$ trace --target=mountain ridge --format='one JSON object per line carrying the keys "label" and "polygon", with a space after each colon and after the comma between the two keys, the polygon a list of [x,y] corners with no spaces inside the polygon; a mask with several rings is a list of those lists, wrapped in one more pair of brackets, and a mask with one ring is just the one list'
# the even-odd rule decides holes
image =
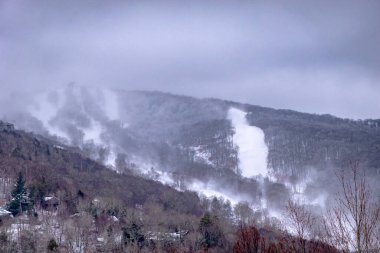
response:
{"label": "mountain ridge", "polygon": [[[371,184],[379,178],[380,160],[380,136],[377,121],[353,121],[326,115],[319,115],[280,110],[216,99],[201,99],[158,92],[137,92],[102,90],[90,90],[82,87],[68,86],[63,89],[43,94],[23,111],[7,116],[21,128],[34,134],[15,129],[8,123],[0,123],[0,155],[2,174],[14,179],[19,171],[27,178],[27,186],[38,193],[33,199],[42,205],[45,197],[58,196],[70,214],[77,215],[83,202],[93,208],[91,200],[106,199],[113,208],[103,211],[118,218],[122,216],[121,206],[131,209],[136,213],[161,210],[160,215],[185,216],[191,224],[201,215],[211,210],[229,224],[233,221],[232,209],[239,218],[239,207],[244,210],[260,224],[275,224],[280,221],[288,201],[302,202],[314,216],[323,212],[338,190],[333,175],[338,168],[348,168],[350,161],[359,161],[361,168],[367,169]],[[196,234],[194,224],[189,230]],[[166,228],[173,234],[170,223]],[[155,224],[148,216],[144,218]],[[145,231],[148,236],[153,231]],[[180,229],[175,227],[176,234]]]}
{"label": "mountain ridge", "polygon": [[[131,207],[144,204],[144,202],[137,202],[137,200],[143,201],[146,199],[160,201],[159,195],[168,190],[172,194],[176,191],[171,188],[153,180],[144,179],[131,175],[121,175],[105,167],[101,164],[92,160],[70,147],[59,146],[51,143],[51,141],[32,134],[10,128],[11,124],[0,121],[0,152],[1,168],[5,169],[9,172],[8,176],[16,177],[17,173],[22,172],[30,183],[36,180],[40,177],[53,177],[51,184],[57,184],[57,188],[53,189],[38,196],[38,201],[42,202],[44,196],[51,194],[57,194],[57,189],[68,191],[74,195],[80,191],[86,196],[91,199],[102,197],[105,198],[112,196],[103,192],[106,188],[102,189],[102,186],[111,185],[113,181],[121,187],[129,190],[123,192],[129,192],[133,195],[124,195],[113,185],[113,197],[118,198],[127,205]],[[177,193],[184,196],[176,198],[179,200],[184,199],[189,199],[182,193]],[[91,182],[86,179],[86,174],[95,181]],[[193,204],[199,201],[195,195],[191,196],[194,197]],[[75,190],[73,191],[64,187],[73,186]],[[72,182],[68,185],[64,184],[67,179]],[[192,207],[181,211],[194,210]],[[6,129],[2,128],[3,124],[9,127]],[[136,191],[140,193],[136,197]]]}
{"label": "mountain ridge", "polygon": [[[219,194],[232,200],[230,196],[253,203],[259,203],[263,197],[269,205],[282,205],[285,199],[296,193],[292,188],[299,188],[302,184],[304,194],[308,194],[308,189],[320,188],[322,180],[329,182],[335,169],[344,167],[351,161],[360,161],[363,167],[368,167],[369,173],[376,177],[380,168],[380,135],[376,120],[368,121],[360,121],[341,119],[333,116],[302,113],[289,110],[280,110],[212,98],[201,99],[155,91],[93,90],[88,88],[70,85],[59,90],[48,92],[37,100],[33,110],[24,112],[25,118],[31,119],[40,124],[39,133],[49,138],[45,133],[51,130],[56,133],[64,133],[67,144],[77,146],[89,157],[111,167],[120,173],[130,173],[149,178],[153,175],[155,179],[178,189],[187,189],[208,194]],[[272,178],[266,181],[256,178],[245,178],[242,174],[241,150],[236,138],[237,131],[247,131],[243,129],[262,134],[267,148],[267,155],[260,160],[266,159],[268,175]],[[237,129],[229,116],[231,108],[239,109],[242,116],[241,129]],[[49,117],[41,117],[48,106]],[[275,190],[276,186],[283,189],[281,193]],[[309,194],[310,202],[317,197]],[[311,175],[319,175],[310,182]],[[335,191],[331,185],[327,192]],[[20,119],[19,122],[32,122]],[[23,129],[29,129],[26,124]],[[220,187],[225,184],[230,187]]]}

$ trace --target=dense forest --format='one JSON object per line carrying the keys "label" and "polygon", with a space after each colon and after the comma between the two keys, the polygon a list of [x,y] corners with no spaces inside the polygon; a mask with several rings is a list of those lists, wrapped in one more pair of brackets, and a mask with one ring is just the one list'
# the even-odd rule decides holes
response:
{"label": "dense forest", "polygon": [[[304,239],[288,234],[281,225],[280,221],[265,215],[255,212],[246,204],[242,203],[234,207],[227,200],[201,198],[194,192],[180,192],[154,181],[115,172],[75,151],[75,148],[61,146],[42,137],[16,130],[9,124],[1,123],[2,129],[0,136],[1,201],[4,206],[1,213],[1,252],[204,252],[280,252],[301,252]],[[334,252],[334,248],[321,241],[307,241],[305,245],[307,252]]]}
{"label": "dense forest", "polygon": [[[11,123],[0,123],[1,236],[3,252],[257,252],[263,253],[282,252],[297,253],[348,252],[355,248],[359,253],[376,249],[379,242],[379,221],[380,209],[371,190],[375,190],[378,167],[379,127],[376,121],[356,121],[341,119],[326,115],[313,115],[284,110],[278,110],[213,99],[199,99],[156,92],[118,92],[120,107],[118,118],[110,119],[92,97],[89,90],[70,86],[65,91],[66,102],[49,121],[67,134],[70,138],[50,134],[40,120],[29,113],[13,115],[12,121],[20,128],[34,132],[17,131]],[[269,177],[242,177],[239,157],[239,148],[234,141],[236,130],[227,115],[230,107],[245,111],[248,124],[262,129],[268,149],[267,157]],[[93,132],[98,123],[102,132],[89,139],[86,132]],[[362,200],[353,204],[349,199],[354,197]],[[350,238],[354,233],[365,234],[357,238]],[[334,199],[334,194],[342,193],[347,194]],[[204,195],[202,191],[211,189],[211,193]],[[361,217],[353,223],[350,217]],[[330,205],[330,200],[342,205]],[[360,213],[351,212],[359,207]],[[113,154],[116,160],[110,160]]]}
{"label": "dense forest", "polygon": [[187,190],[179,191],[155,181],[136,176],[126,171],[122,173],[110,169],[88,158],[75,147],[66,146],[40,136],[13,129],[13,125],[1,121],[0,142],[0,160],[1,196],[0,228],[1,252],[233,252],[237,253],[308,252],[347,252],[354,247],[360,247],[357,252],[366,252],[379,242],[377,226],[367,227],[371,224],[378,224],[380,209],[373,208],[365,180],[359,172],[357,165],[353,165],[352,170],[354,183],[359,183],[360,187],[352,189],[351,181],[342,177],[340,183],[350,198],[340,198],[342,206],[354,204],[350,202],[351,197],[358,197],[363,211],[360,216],[359,226],[353,230],[366,234],[356,242],[349,239],[351,231],[341,230],[335,226],[334,218],[342,222],[342,215],[349,215],[343,207],[328,217],[318,216],[305,206],[289,200],[286,204],[285,218],[290,220],[288,224],[259,210],[253,210],[248,203],[242,202],[233,206],[229,201],[222,198],[205,198]]}

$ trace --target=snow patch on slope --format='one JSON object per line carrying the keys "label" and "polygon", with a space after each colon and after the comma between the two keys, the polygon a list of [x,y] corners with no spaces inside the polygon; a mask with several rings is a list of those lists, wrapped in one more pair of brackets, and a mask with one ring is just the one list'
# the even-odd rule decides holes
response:
{"label": "snow patch on slope", "polygon": [[209,182],[203,182],[198,180],[194,180],[187,186],[188,190],[194,191],[199,193],[210,199],[214,198],[212,197],[222,198],[229,201],[234,206],[238,203],[240,202],[247,201],[248,198],[244,198],[244,196],[235,194],[225,188],[223,190],[217,183]]}
{"label": "snow patch on slope", "polygon": [[238,156],[239,158],[239,165],[242,175],[243,176],[248,178],[261,175],[262,176],[267,176],[267,162],[268,148],[265,143],[265,139],[264,132],[260,128],[253,126],[249,125],[246,119],[246,112],[235,108],[230,108],[228,112],[228,119],[231,121],[232,125],[235,129],[234,142],[239,148]]}
{"label": "snow patch on slope", "polygon": [[200,146],[196,146],[190,148],[194,153],[194,161],[207,164],[213,166],[214,164],[211,160],[211,154],[209,150],[205,149]]}
{"label": "snow patch on slope", "polygon": [[100,123],[92,119],[91,120],[91,126],[87,128],[82,129],[84,133],[84,141],[87,142],[92,140],[96,145],[104,145],[104,143],[101,138],[101,135],[103,131],[102,127]]}

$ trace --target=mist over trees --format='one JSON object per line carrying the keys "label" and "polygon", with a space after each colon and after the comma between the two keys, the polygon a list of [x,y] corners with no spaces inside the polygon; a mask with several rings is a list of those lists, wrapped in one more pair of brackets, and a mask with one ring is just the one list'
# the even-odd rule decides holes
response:
{"label": "mist over trees", "polygon": [[0,0],[0,253],[123,253],[380,253],[380,119],[367,117],[379,117],[380,85],[380,1],[221,1],[200,0],[186,1],[118,1],[84,0],[80,1]]}
{"label": "mist over trees", "polygon": [[[363,200],[367,216],[357,230],[343,226],[338,229],[334,225],[338,223],[349,225],[352,219],[344,219],[344,208],[330,209],[333,194],[341,189],[347,177],[337,179],[334,174],[335,168],[343,168],[346,174],[349,170],[349,159],[359,160],[360,168],[366,168],[364,192],[378,190],[376,183],[378,162],[375,149],[378,144],[378,126],[371,121],[354,121],[240,104],[214,99],[197,99],[157,92],[118,92],[118,101],[122,101],[117,119],[95,108],[99,106],[89,90],[83,89],[77,94],[72,94],[74,87],[68,87],[69,101],[52,117],[53,126],[67,134],[65,140],[47,133],[46,124],[34,124],[41,128],[29,129],[19,114],[13,117],[17,127],[36,131],[32,134],[16,130],[3,122],[0,143],[2,195],[7,200],[4,204],[16,218],[2,218],[4,249],[28,247],[37,252],[65,250],[69,252],[90,250],[122,252],[200,252],[331,252],[355,248],[364,252],[377,247],[378,228],[376,210],[371,203],[376,200],[376,194]],[[239,150],[234,141],[235,129],[225,115],[231,106],[245,111],[250,124],[263,129],[268,150],[269,178],[246,178],[241,175],[239,164]],[[211,198],[200,195],[201,190],[226,194]],[[356,243],[348,236],[359,230],[363,234]],[[54,236],[39,237],[35,235],[39,230]],[[39,119],[27,114],[37,122]]]}
{"label": "mist over trees", "polygon": [[[128,252],[260,252],[298,252],[302,253],[323,252],[349,252],[353,247],[358,252],[370,252],[378,247],[379,215],[379,207],[368,180],[368,175],[363,173],[364,167],[356,163],[338,173],[332,181],[338,183],[336,204],[326,214],[316,213],[304,203],[292,200],[285,202],[287,212],[284,215],[284,222],[258,210],[253,210],[248,202],[241,202],[234,206],[227,200],[220,198],[200,198],[193,192],[179,192],[153,181],[141,179],[131,175],[118,174],[110,170],[78,153],[76,149],[57,147],[54,141],[11,129],[1,131],[1,156],[2,194],[9,200],[7,208],[13,214],[14,218],[1,217],[1,230],[2,250],[7,253],[19,248],[24,252],[52,252],[56,251],[71,252],[97,251]],[[266,191],[282,192],[285,188],[267,182]],[[128,170],[128,164],[120,163]],[[273,198],[273,202],[278,203],[279,199]],[[44,236],[36,236],[42,232]]]}
{"label": "mist over trees", "polygon": [[[234,107],[247,112],[247,119],[251,125],[261,128],[265,134],[265,141],[268,147],[268,169],[277,183],[266,182],[268,202],[275,207],[277,202],[282,206],[291,193],[283,186],[287,184],[296,185],[309,180],[306,192],[310,198],[314,198],[317,192],[322,190],[326,194],[334,191],[334,184],[330,183],[322,187],[325,181],[331,180],[334,169],[344,167],[349,160],[358,161],[369,168],[369,174],[376,176],[380,163],[376,150],[380,142],[376,120],[360,121],[341,119],[327,115],[314,115],[285,110],[279,110],[215,99],[201,99],[158,92],[133,91],[94,89],[71,84],[61,89],[47,92],[47,98],[42,97],[37,99],[36,103],[48,107],[57,108],[51,112],[51,120],[42,119],[30,112],[21,114],[7,115],[8,119],[12,119],[17,127],[38,133],[61,142],[63,136],[47,134],[49,123],[52,131],[62,131],[67,137],[64,143],[79,147],[86,156],[123,172],[148,177],[152,168],[157,172],[156,177],[159,181],[163,175],[170,178],[172,187],[180,186],[184,189],[192,187],[187,182],[198,179],[203,182],[218,181],[222,186],[229,185],[228,191],[249,196],[246,200],[254,202],[259,194],[256,180],[248,180],[240,176],[238,149],[234,143],[234,129],[226,116],[229,108]],[[117,106],[113,105],[105,97],[111,92]],[[23,124],[26,122],[39,122],[36,128]],[[25,116],[34,120],[24,120]],[[66,101],[59,105],[58,101]]]}

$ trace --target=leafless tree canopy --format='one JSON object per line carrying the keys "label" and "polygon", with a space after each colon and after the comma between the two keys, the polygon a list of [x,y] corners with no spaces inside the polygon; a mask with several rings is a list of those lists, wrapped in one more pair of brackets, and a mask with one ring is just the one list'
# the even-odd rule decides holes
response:
{"label": "leafless tree canopy", "polygon": [[337,246],[347,251],[353,250],[359,253],[364,252],[375,252],[379,247],[379,234],[380,209],[378,197],[374,195],[369,184],[368,184],[365,172],[357,163],[352,163],[348,171],[342,170],[337,173],[338,181],[341,189],[336,196],[335,200],[335,204],[327,213],[325,221],[327,236],[332,244]]}

